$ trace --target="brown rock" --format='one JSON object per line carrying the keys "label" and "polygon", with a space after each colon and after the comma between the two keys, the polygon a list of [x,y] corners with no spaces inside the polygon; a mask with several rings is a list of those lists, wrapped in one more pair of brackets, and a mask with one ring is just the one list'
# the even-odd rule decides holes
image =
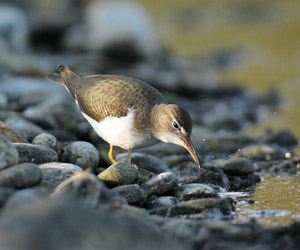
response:
{"label": "brown rock", "polygon": [[0,121],[0,134],[7,138],[8,139],[12,142],[15,143],[15,142],[24,143],[30,143],[27,140],[22,137],[17,133],[9,127],[4,124],[4,123]]}

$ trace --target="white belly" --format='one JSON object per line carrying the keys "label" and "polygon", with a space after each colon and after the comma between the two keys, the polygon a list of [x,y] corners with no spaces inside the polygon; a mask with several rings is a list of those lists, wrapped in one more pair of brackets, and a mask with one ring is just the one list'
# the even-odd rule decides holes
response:
{"label": "white belly", "polygon": [[117,146],[126,149],[130,149],[140,147],[146,147],[157,143],[159,141],[152,137],[147,138],[140,135],[135,134],[132,129],[134,122],[135,112],[131,112],[125,117],[119,117],[121,118],[113,117],[107,117],[103,120],[99,122],[96,121],[90,117],[83,113],[83,115],[91,125],[99,136],[111,145]]}

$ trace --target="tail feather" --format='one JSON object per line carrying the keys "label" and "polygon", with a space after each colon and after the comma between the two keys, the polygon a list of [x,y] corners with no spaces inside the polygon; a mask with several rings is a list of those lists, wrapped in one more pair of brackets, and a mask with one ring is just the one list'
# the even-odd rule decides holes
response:
{"label": "tail feather", "polygon": [[65,86],[64,82],[60,74],[54,73],[50,73],[46,75],[46,78],[63,86]]}

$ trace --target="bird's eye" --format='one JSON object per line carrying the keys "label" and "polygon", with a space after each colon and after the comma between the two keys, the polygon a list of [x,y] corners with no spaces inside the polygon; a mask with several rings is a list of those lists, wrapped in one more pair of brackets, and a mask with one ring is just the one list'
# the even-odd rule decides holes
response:
{"label": "bird's eye", "polygon": [[179,129],[179,124],[175,121],[173,121],[172,125],[175,129]]}

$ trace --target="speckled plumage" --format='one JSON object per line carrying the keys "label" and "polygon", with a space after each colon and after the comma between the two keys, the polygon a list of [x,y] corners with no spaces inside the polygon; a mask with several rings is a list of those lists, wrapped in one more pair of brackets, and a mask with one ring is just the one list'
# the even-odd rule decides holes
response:
{"label": "speckled plumage", "polygon": [[199,167],[200,167],[200,161],[198,156],[190,139],[192,128],[192,123],[191,118],[187,111],[176,105],[167,103],[166,99],[155,89],[146,83],[139,80],[123,76],[103,75],[79,76],[63,65],[59,65],[60,74],[48,74],[47,77],[51,80],[57,82],[66,87],[66,88],[74,98],[78,106],[85,117],[99,135],[111,145],[109,156],[112,162],[115,162],[115,157],[113,153],[113,146],[118,146],[128,150],[129,158],[131,149],[138,147],[143,147],[155,144],[160,140],[164,142],[177,144],[184,147],[188,150]]}

